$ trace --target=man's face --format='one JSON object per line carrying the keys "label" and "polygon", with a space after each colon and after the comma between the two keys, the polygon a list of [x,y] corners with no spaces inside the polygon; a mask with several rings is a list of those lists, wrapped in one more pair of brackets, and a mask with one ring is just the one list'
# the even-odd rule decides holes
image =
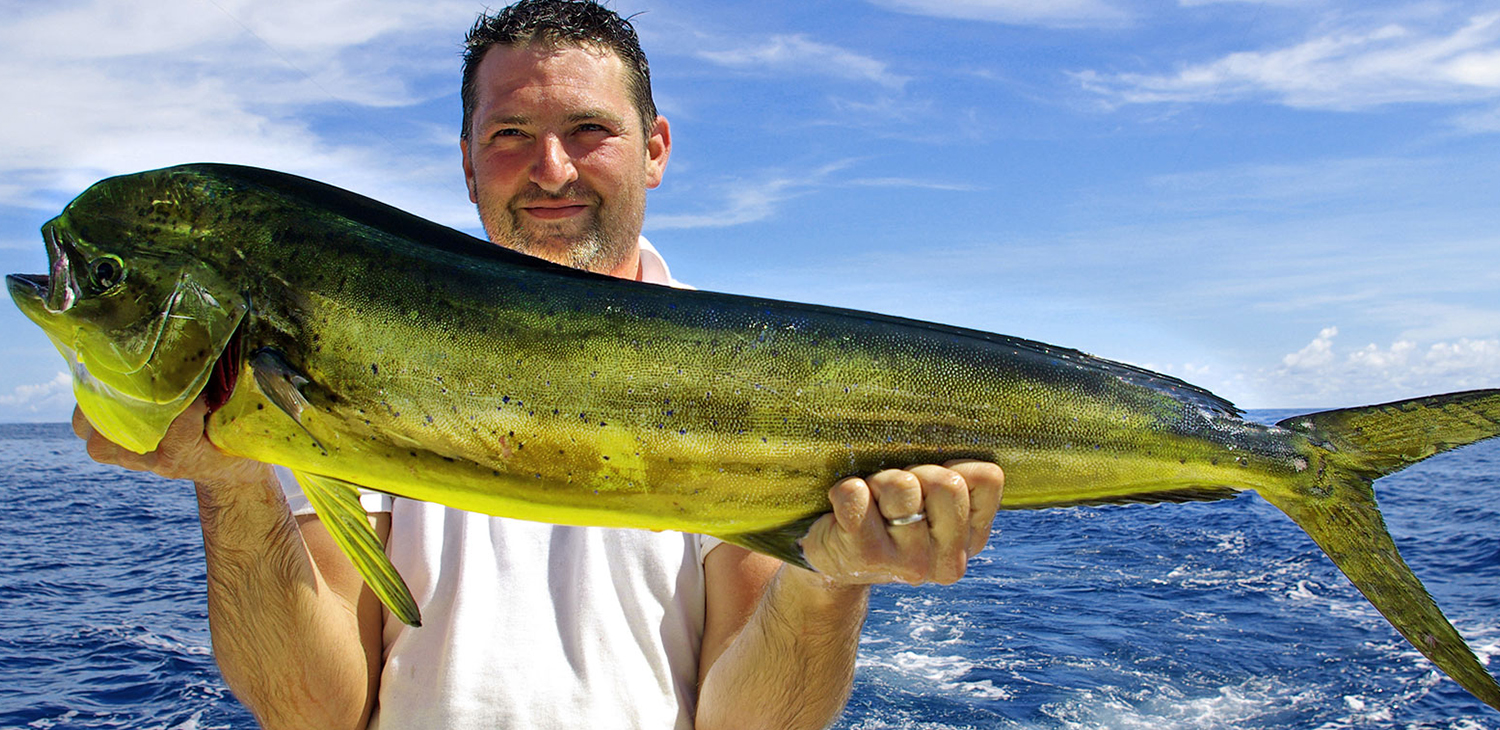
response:
{"label": "man's face", "polygon": [[637,238],[643,222],[646,190],[659,186],[671,147],[666,119],[658,117],[650,130],[643,129],[629,90],[623,63],[616,54],[575,47],[553,48],[531,47],[494,47],[485,54],[477,70],[475,103],[469,140],[461,143],[470,199],[476,203],[487,235],[497,244],[560,263],[601,273],[633,277],[636,273]]}

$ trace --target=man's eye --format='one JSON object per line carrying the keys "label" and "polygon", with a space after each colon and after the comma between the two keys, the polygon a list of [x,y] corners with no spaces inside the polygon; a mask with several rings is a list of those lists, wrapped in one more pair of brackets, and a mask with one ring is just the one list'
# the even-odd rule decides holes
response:
{"label": "man's eye", "polygon": [[517,128],[501,128],[491,132],[489,139],[493,141],[508,141],[525,138],[526,134],[524,130]]}

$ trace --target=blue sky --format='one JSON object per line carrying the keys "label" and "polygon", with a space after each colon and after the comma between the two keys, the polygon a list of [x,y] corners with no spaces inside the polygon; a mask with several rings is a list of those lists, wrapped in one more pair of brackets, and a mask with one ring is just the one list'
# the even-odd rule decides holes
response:
{"label": "blue sky", "polygon": [[[673,124],[675,147],[665,184],[650,196],[646,230],[682,279],[704,288],[875,310],[1034,338],[1177,374],[1248,407],[1335,407],[1467,388],[1500,387],[1500,13],[1491,2],[1399,2],[1343,0],[878,0],[738,2],[619,0],[612,6],[634,19],[650,58],[658,104]],[[89,183],[108,175],[207,159],[272,167],[335,183],[475,234],[480,232],[463,190],[457,144],[459,43],[482,4],[455,0],[60,0],[0,1],[0,272],[45,272],[39,226]],[[72,409],[62,359],[17,310],[0,314],[0,421],[65,420]]]}

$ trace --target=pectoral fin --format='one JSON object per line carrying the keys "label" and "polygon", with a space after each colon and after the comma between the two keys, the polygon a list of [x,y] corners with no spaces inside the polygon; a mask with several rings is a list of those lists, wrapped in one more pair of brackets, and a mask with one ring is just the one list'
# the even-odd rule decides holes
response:
{"label": "pectoral fin", "polygon": [[308,429],[303,420],[303,413],[310,405],[302,389],[311,382],[307,376],[290,364],[278,350],[267,346],[255,351],[248,360],[256,383],[262,394],[282,411],[292,418],[326,455],[327,449]]}
{"label": "pectoral fin", "polygon": [[413,627],[421,626],[420,612],[406,585],[389,560],[358,499],[358,487],[342,480],[303,472],[294,473],[325,527],[379,599],[400,620]]}

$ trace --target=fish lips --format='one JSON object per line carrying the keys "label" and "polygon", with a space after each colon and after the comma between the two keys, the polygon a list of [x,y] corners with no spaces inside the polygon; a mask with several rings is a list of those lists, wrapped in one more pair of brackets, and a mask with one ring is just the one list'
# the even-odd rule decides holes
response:
{"label": "fish lips", "polygon": [[7,289],[13,301],[26,316],[37,324],[45,327],[45,322],[53,313],[47,305],[47,299],[50,288],[50,277],[46,275],[16,274],[8,274],[6,278]]}
{"label": "fish lips", "polygon": [[13,300],[30,317],[35,320],[44,314],[60,314],[70,309],[80,300],[82,292],[74,277],[76,250],[69,242],[60,220],[54,219],[43,226],[41,230],[49,259],[49,274],[42,275],[22,274],[7,274],[7,287]]}
{"label": "fish lips", "polygon": [[45,299],[49,286],[50,277],[46,275],[24,274],[8,274],[6,278],[8,290],[14,300],[31,299],[40,300]]}

